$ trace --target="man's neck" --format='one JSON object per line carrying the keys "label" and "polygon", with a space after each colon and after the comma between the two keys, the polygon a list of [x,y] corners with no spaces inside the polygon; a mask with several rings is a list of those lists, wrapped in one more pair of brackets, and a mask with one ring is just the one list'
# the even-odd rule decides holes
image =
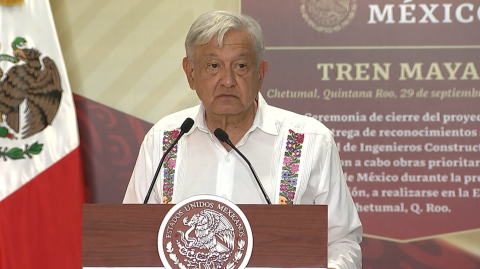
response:
{"label": "man's neck", "polygon": [[[230,140],[234,145],[238,143],[241,139],[247,132],[253,124],[256,114],[258,105],[256,100],[252,105],[249,110],[245,111],[245,113],[237,115],[211,115],[206,112],[205,118],[206,124],[210,131],[213,132],[218,128],[220,128],[226,132],[229,136]],[[231,149],[226,143],[222,143],[225,148],[229,151]]]}

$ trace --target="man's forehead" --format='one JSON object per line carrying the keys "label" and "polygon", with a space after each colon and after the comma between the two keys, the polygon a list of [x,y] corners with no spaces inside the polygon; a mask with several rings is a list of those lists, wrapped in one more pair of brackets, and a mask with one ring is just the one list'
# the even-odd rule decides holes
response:
{"label": "man's forehead", "polygon": [[[233,53],[229,53],[229,56],[239,58],[247,58],[251,56],[253,54],[246,50],[244,51],[240,51]],[[223,53],[209,52],[208,51],[200,54],[199,55],[200,57],[205,58],[216,58],[220,57],[224,55]]]}
{"label": "man's forehead", "polygon": [[200,45],[195,48],[195,55],[203,59],[220,58],[226,57],[229,58],[250,58],[254,56],[254,51],[253,46],[246,46],[242,45],[240,46],[224,45],[223,47],[219,47],[219,45],[214,46],[210,46],[206,44],[207,45]]}

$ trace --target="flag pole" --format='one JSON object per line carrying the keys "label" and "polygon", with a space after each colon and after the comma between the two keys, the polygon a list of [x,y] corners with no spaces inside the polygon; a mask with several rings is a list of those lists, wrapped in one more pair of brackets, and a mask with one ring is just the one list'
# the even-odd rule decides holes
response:
{"label": "flag pole", "polygon": [[9,6],[23,5],[24,4],[24,0],[0,0],[0,5]]}

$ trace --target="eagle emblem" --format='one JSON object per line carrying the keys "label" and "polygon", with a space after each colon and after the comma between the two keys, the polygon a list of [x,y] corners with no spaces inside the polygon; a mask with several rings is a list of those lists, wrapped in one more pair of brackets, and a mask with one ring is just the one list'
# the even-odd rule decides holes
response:
{"label": "eagle emblem", "polygon": [[[5,122],[14,132],[18,133],[22,130],[22,138],[27,138],[43,130],[51,124],[59,108],[62,94],[62,90],[59,72],[54,61],[48,57],[40,58],[41,53],[37,50],[32,48],[22,48],[26,41],[22,38],[16,38],[12,45],[14,52],[12,59],[16,62],[23,62],[9,69],[4,78],[0,82],[0,123]],[[26,106],[23,126],[21,126],[20,107],[24,101]],[[0,76],[3,76],[3,71],[0,70]]]}
{"label": "eagle emblem", "polygon": [[[189,221],[187,216],[183,220],[183,225],[190,227],[186,233],[178,231],[181,236],[180,241],[177,243],[180,249],[180,253],[186,256],[187,267],[191,267],[191,265],[198,264],[202,267],[208,269],[221,268],[230,255],[234,248],[235,236],[233,227],[225,216],[213,210],[206,209],[192,216]],[[191,251],[195,248],[207,251]],[[196,236],[189,237],[193,230]]]}
{"label": "eagle emblem", "polygon": [[[185,234],[181,231],[178,232],[181,234],[181,240],[185,245],[186,248],[197,247],[201,249],[207,249],[211,253],[217,252],[220,253],[231,251],[233,248],[235,236],[233,227],[232,226],[226,217],[212,210],[206,209],[200,213],[193,215],[189,221],[187,216],[183,220],[184,225],[189,226],[189,230]],[[190,239],[189,235],[192,230],[195,230],[195,237]]]}
{"label": "eagle emblem", "polygon": [[300,9],[302,16],[309,25],[314,29],[320,32],[330,33],[338,31],[348,25],[353,18],[357,9],[356,0],[303,0]]}
{"label": "eagle emblem", "polygon": [[251,231],[248,222],[242,212],[227,200],[222,201],[219,197],[203,195],[208,199],[192,197],[177,204],[165,218],[161,226],[159,234],[159,251],[164,267],[171,269],[175,268],[184,269],[244,269],[251,255],[252,244]]}
{"label": "eagle emblem", "polygon": [[[52,123],[57,113],[59,108],[63,90],[62,89],[60,76],[55,62],[49,57],[40,58],[41,54],[36,48],[27,48],[25,39],[21,37],[17,37],[11,44],[13,51],[13,56],[5,54],[0,54],[0,61],[8,61],[15,64],[4,73],[0,68],[0,137],[14,139],[23,139],[31,137],[42,131]],[[41,151],[42,145],[36,142],[34,148],[27,146],[24,150],[17,148],[10,149],[10,151],[0,149],[0,155],[14,159],[24,158],[24,155],[31,157],[31,154],[37,154]]]}

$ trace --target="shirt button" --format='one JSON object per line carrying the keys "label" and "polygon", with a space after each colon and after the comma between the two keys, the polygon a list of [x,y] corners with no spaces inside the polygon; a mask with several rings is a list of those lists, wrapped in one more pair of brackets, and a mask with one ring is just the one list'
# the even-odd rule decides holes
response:
{"label": "shirt button", "polygon": [[227,163],[230,161],[229,157],[226,157],[225,160]]}

